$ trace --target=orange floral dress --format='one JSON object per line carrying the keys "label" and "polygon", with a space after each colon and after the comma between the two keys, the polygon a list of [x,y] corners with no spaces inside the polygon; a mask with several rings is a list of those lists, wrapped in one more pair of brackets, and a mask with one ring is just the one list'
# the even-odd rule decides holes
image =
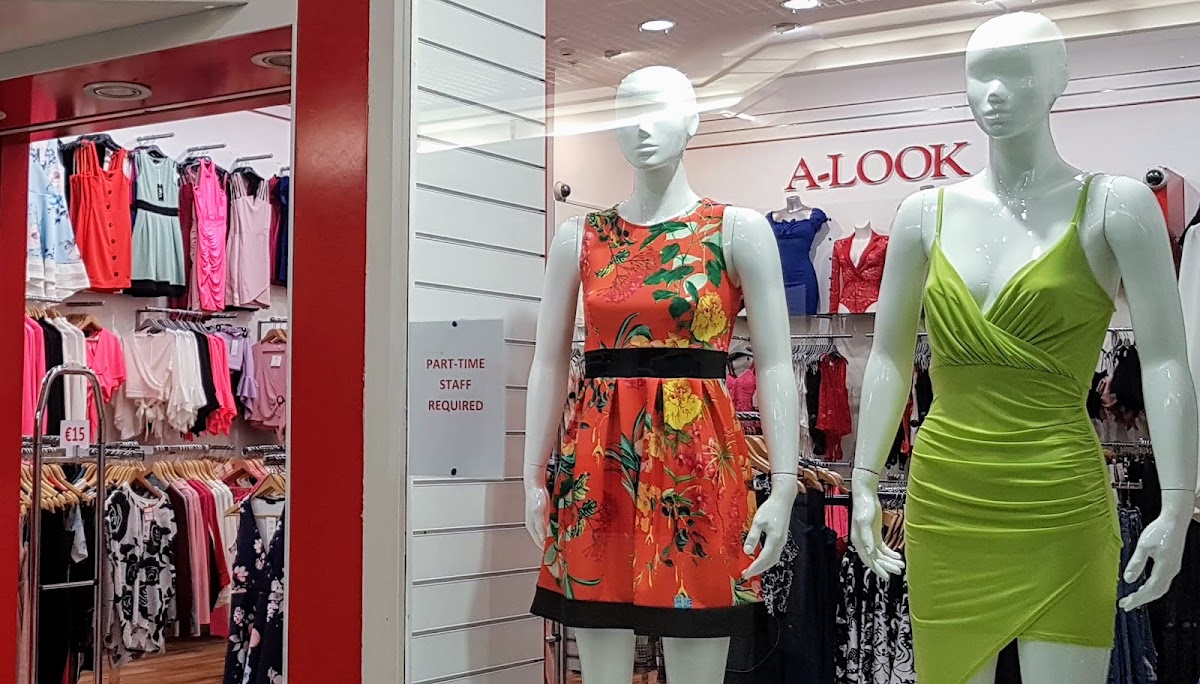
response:
{"label": "orange floral dress", "polygon": [[548,533],[532,612],[574,627],[631,629],[640,634],[680,637],[713,637],[747,633],[761,595],[759,578],[741,578],[751,561],[741,549],[756,510],[746,442],[723,378],[733,323],[743,304],[740,288],[729,278],[722,247],[723,206],[704,199],[689,215],[647,227],[622,220],[615,209],[587,216],[582,240],[581,267],[586,332],[584,377],[577,392],[578,405],[548,480],[551,499]]}

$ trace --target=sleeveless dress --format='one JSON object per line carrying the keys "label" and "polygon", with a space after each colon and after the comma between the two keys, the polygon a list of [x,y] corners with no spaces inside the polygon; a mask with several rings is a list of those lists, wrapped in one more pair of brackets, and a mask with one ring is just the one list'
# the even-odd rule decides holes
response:
{"label": "sleeveless dress", "polygon": [[1112,300],[1094,276],[1077,234],[1092,178],[1086,180],[1069,228],[1057,243],[1014,275],[985,313],[941,249],[944,196],[939,195],[937,231],[926,285],[925,312],[932,353],[931,375],[936,397],[914,446],[906,514],[906,548],[918,677],[924,684],[948,684],[966,681],[1015,638],[1108,648],[1113,645],[1120,538],[1115,504],[1099,442],[1085,409],[1088,386],[1114,308]]}
{"label": "sleeveless dress", "polygon": [[201,160],[192,183],[192,203],[194,214],[191,233],[193,266],[191,276],[194,280],[189,289],[192,299],[191,308],[206,311],[222,311],[226,308],[227,280],[228,198],[213,160],[205,158]]}
{"label": "sleeveless dress", "polygon": [[178,164],[169,158],[155,158],[148,149],[135,151],[133,158],[136,171],[135,190],[136,215],[133,226],[132,251],[132,282],[128,294],[141,297],[178,296],[185,291],[186,275],[184,264],[184,252],[179,220],[179,183]]}
{"label": "sleeveless dress", "polygon": [[229,269],[226,291],[226,306],[242,308],[269,308],[271,304],[271,267],[270,250],[271,206],[269,196],[269,183],[265,180],[259,181],[256,194],[249,194],[247,177],[234,171],[231,175],[230,188],[230,213],[227,256]]}
{"label": "sleeveless dress", "polygon": [[125,172],[126,152],[123,148],[114,154],[107,169],[101,165],[94,141],[84,140],[76,151],[75,172],[70,178],[71,198],[70,204],[71,222],[75,229],[76,241],[84,263],[92,290],[99,292],[114,292],[128,289],[131,283],[131,245],[132,225],[130,207],[130,182]]}
{"label": "sleeveless dress", "polygon": [[820,209],[813,208],[808,218],[776,221],[772,214],[767,217],[777,240],[783,269],[784,282],[789,314],[794,315],[812,315],[818,313],[819,303],[818,279],[811,258],[811,251],[815,237],[828,220],[826,214]]}
{"label": "sleeveless dress", "polygon": [[583,381],[577,391],[578,409],[567,429],[548,484],[551,498],[548,533],[532,613],[573,627],[630,629],[639,634],[678,637],[714,637],[750,633],[755,608],[760,605],[760,578],[741,579],[751,560],[741,549],[756,510],[746,443],[723,379],[733,323],[743,304],[740,288],[730,280],[722,248],[724,206],[703,199],[688,215],[647,227],[620,219],[615,209],[587,216],[580,254],[586,332]]}

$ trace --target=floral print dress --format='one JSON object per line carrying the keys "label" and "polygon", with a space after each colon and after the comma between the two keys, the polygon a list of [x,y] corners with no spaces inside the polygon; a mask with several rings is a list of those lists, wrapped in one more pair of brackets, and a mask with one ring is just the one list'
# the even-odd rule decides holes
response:
{"label": "floral print dress", "polygon": [[231,624],[223,684],[283,684],[284,597],[285,593],[285,520],[281,517],[268,543],[262,539],[252,506],[252,500],[246,500],[240,506],[237,547],[232,573]]}
{"label": "floral print dress", "polygon": [[[724,383],[726,359],[734,321],[742,306],[741,291],[728,274],[722,246],[723,206],[704,199],[687,215],[649,227],[620,219],[615,208],[586,217],[580,260],[586,329],[584,377],[576,391],[578,403],[550,475],[550,517],[533,613],[574,627],[631,629],[640,634],[681,637],[711,637],[745,633],[761,600],[759,578],[741,578],[751,560],[741,549],[756,509],[745,439]],[[631,360],[652,371],[613,374],[614,360]],[[687,371],[704,367],[703,378]]]}

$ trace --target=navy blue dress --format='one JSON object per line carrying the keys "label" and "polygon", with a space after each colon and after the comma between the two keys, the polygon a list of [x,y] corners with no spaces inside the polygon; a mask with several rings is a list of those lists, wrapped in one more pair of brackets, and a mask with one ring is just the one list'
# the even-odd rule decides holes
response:
{"label": "navy blue dress", "polygon": [[802,219],[776,221],[772,213],[767,216],[777,241],[782,264],[786,298],[790,315],[812,315],[818,313],[819,295],[817,276],[810,256],[815,237],[827,221],[827,215],[820,209],[813,208],[808,218]]}
{"label": "navy blue dress", "polygon": [[231,626],[223,684],[282,684],[284,625],[283,605],[285,586],[285,520],[281,518],[268,546],[260,535],[250,500],[241,503],[236,552],[232,575]]}

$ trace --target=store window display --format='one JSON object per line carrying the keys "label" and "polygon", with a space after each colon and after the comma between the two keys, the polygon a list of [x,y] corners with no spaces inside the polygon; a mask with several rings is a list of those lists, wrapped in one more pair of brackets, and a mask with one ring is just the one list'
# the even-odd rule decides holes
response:
{"label": "store window display", "polygon": [[[650,67],[627,76],[617,91],[618,143],[636,178],[632,197],[612,209],[565,222],[556,233],[550,251],[529,386],[524,474],[528,530],[544,556],[532,612],[576,628],[584,679],[591,684],[624,684],[631,680],[636,633],[663,636],[668,678],[698,683],[722,681],[730,637],[746,630],[761,598],[759,575],[779,561],[797,488],[794,457],[798,449],[799,409],[788,340],[788,323],[778,250],[769,222],[759,213],[702,198],[691,189],[683,165],[683,151],[701,123],[695,93],[687,77],[672,68]],[[771,450],[772,493],[756,511],[749,485],[749,453],[724,381],[733,322],[744,303],[748,314],[760,397],[767,410],[761,422]],[[578,412],[560,449],[553,448],[568,379],[576,299],[581,284],[584,292],[585,370]],[[560,452],[547,492],[546,460],[552,450]]]}
{"label": "store window display", "polygon": [[[1196,398],[1187,365],[1182,319],[1163,216],[1150,190],[1132,178],[1084,172],[1062,160],[1050,132],[1049,111],[1068,84],[1065,43],[1054,22],[1033,13],[1014,13],[986,21],[971,37],[966,52],[967,97],[976,122],[988,139],[987,168],[966,181],[912,195],[900,208],[891,233],[873,347],[865,373],[854,483],[853,543],[863,562],[881,576],[907,570],[918,678],[932,682],[991,682],[1000,650],[1017,639],[1023,682],[1104,682],[1112,648],[1118,572],[1130,583],[1151,568],[1144,585],[1119,603],[1127,611],[1164,596],[1178,570],[1193,507],[1197,440]],[[1162,487],[1162,513],[1147,525],[1124,568],[1119,568],[1121,548],[1114,497],[1084,402],[1120,285],[1124,287],[1139,345],[1146,405]],[[883,541],[878,484],[910,384],[909,372],[922,304],[933,354],[931,372],[936,397],[915,444],[907,501],[905,561]]]}

